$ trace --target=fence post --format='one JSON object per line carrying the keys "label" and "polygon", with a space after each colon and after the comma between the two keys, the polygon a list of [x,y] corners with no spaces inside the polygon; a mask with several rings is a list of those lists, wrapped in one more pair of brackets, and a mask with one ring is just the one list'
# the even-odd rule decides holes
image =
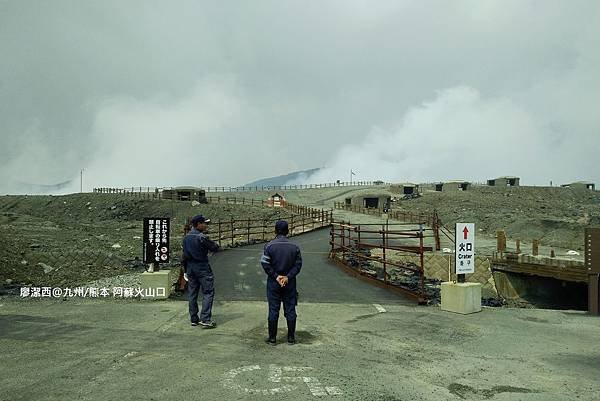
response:
{"label": "fence post", "polygon": [[342,257],[342,263],[346,264],[345,263],[345,255],[346,251],[345,246],[345,230],[343,226],[343,221],[341,225],[340,223],[340,237],[341,241]]}
{"label": "fence post", "polygon": [[220,248],[221,246],[221,220],[219,220],[218,223],[218,242]]}
{"label": "fence post", "polygon": [[387,245],[386,234],[386,226],[382,224],[382,241],[383,245],[382,250],[383,263],[384,283],[388,284],[387,273],[386,252]]}
{"label": "fence post", "polygon": [[497,231],[497,251],[501,253],[505,251],[506,247],[506,235],[504,230],[501,230]]}
{"label": "fence post", "polygon": [[234,242],[234,234],[235,236],[234,224],[233,217],[231,217],[231,245],[233,248]]}
{"label": "fence post", "polygon": [[303,233],[305,230],[305,221],[306,217],[304,211],[302,215],[301,214],[302,222],[302,229],[301,233]]}
{"label": "fence post", "polygon": [[250,243],[250,219],[248,219],[247,226],[247,242]]}
{"label": "fence post", "polygon": [[348,229],[347,227],[348,233],[348,244],[350,255],[353,256],[355,252],[355,247],[352,245],[356,245],[353,243],[352,234],[352,230],[350,227],[349,221],[348,223]]}
{"label": "fence post", "polygon": [[436,251],[440,251],[441,249],[440,231],[439,222],[439,218],[437,212],[438,211],[434,211],[431,217],[431,223],[433,231],[435,241]]}
{"label": "fence post", "polygon": [[424,244],[423,231],[423,227],[424,226],[420,225],[419,235],[420,243],[419,249],[420,259],[420,290],[421,296],[420,303],[425,301],[426,294],[425,292],[425,288],[424,265]]}
{"label": "fence post", "polygon": [[335,226],[333,225],[331,225],[330,232],[330,242],[331,248],[329,257],[331,258],[335,257],[335,234],[334,229],[335,231]]}

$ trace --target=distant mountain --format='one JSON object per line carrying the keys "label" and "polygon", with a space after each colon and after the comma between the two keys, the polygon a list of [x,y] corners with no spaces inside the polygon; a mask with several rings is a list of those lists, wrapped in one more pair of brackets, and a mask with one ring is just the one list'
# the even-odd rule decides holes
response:
{"label": "distant mountain", "polygon": [[291,181],[298,179],[302,177],[308,177],[313,174],[319,171],[320,167],[315,169],[312,169],[300,171],[295,172],[284,175],[273,177],[261,179],[244,185],[246,187],[251,187],[274,186],[282,186]]}

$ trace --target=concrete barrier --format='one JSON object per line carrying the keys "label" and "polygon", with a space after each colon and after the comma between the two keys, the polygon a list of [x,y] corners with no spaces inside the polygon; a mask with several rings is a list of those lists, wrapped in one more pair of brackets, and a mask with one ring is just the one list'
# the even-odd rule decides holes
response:
{"label": "concrete barrier", "polygon": [[469,314],[479,312],[481,311],[481,283],[466,283],[444,282],[441,287],[441,309],[446,311],[463,314]]}

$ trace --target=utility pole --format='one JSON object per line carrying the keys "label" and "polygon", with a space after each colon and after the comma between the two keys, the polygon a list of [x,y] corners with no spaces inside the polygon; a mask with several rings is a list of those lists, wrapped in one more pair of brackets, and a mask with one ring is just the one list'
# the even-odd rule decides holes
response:
{"label": "utility pole", "polygon": [[80,172],[80,193],[83,193],[83,173],[84,169],[81,169]]}

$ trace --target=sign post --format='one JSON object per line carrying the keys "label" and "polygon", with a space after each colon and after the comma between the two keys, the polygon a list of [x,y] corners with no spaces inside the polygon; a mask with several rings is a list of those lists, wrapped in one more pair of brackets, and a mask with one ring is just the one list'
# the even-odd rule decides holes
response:
{"label": "sign post", "polygon": [[149,264],[149,272],[159,271],[159,263],[168,263],[170,256],[170,246],[169,242],[170,232],[170,218],[152,217],[154,218],[144,218],[144,226],[143,259],[144,263]]}
{"label": "sign post", "polygon": [[463,314],[477,313],[481,311],[481,283],[465,282],[465,274],[470,274],[475,272],[475,228],[473,223],[457,223],[455,229],[455,270],[457,277],[457,282],[448,281],[441,284],[441,309],[446,311]]}
{"label": "sign post", "polygon": [[475,272],[475,243],[474,239],[475,233],[474,223],[456,223],[455,232],[455,270],[458,282],[465,282],[465,274],[470,274]]}
{"label": "sign post", "polygon": [[456,223],[456,227],[454,263],[456,275],[456,281],[450,281],[442,283],[441,300],[441,309],[450,312],[465,314],[481,312],[481,283],[465,283],[465,274],[475,273],[475,224],[471,223]]}

